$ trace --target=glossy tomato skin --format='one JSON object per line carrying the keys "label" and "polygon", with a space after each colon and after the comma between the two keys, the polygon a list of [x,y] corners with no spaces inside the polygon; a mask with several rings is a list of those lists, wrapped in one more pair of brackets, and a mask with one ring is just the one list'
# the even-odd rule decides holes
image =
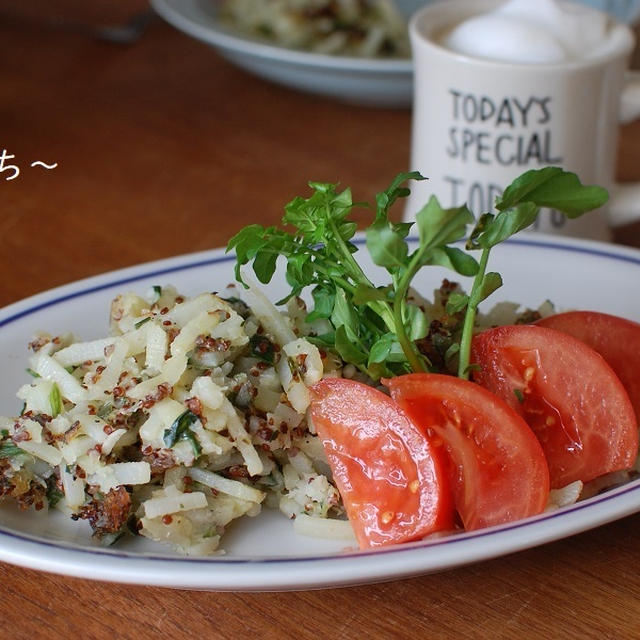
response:
{"label": "glossy tomato skin", "polygon": [[367,385],[347,379],[327,378],[313,386],[310,416],[320,438],[360,547],[371,548],[419,539],[434,532],[453,528],[453,508],[450,491],[440,455],[387,395]]}
{"label": "glossy tomato skin", "polygon": [[439,446],[447,455],[455,505],[466,530],[471,530],[505,523],[540,513],[547,504],[549,492],[549,474],[544,454],[536,438],[521,417],[497,397],[474,383],[450,376],[438,374],[409,374],[386,380],[392,397],[435,446]]}
{"label": "glossy tomato skin", "polygon": [[640,324],[623,318],[603,313],[590,311],[574,311],[553,315],[538,321],[536,325],[554,329],[573,336],[599,353],[614,371],[626,389],[635,411],[636,418],[640,423],[640,377],[639,373],[640,363]]}
{"label": "glossy tomato skin", "polygon": [[475,336],[472,345],[471,362],[480,366],[472,372],[474,380],[500,397],[525,419],[540,441],[548,462],[552,488],[558,488],[578,480],[585,482],[607,473],[630,468],[638,453],[638,431],[635,415],[629,397],[617,376],[598,353],[574,337],[546,327],[521,325],[500,327],[485,331]]}

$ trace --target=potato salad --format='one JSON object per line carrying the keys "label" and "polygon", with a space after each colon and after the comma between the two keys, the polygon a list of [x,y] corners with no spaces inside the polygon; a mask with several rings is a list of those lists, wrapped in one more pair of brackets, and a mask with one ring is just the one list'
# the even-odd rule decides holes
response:
{"label": "potato salad", "polygon": [[74,519],[88,520],[96,537],[107,544],[130,532],[170,545],[180,553],[199,555],[215,552],[227,525],[237,518],[257,515],[265,505],[278,508],[303,532],[350,536],[338,490],[328,479],[322,446],[304,418],[310,400],[308,387],[339,366],[306,339],[305,306],[298,298],[290,300],[287,313],[280,313],[259,291],[248,292],[251,307],[237,297],[234,288],[225,296],[206,293],[187,299],[170,286],[155,286],[143,296],[131,292],[114,298],[110,312],[110,336],[89,342],[75,341],[72,336],[40,334],[29,344],[31,381],[20,387],[18,395],[24,404],[20,417],[0,418],[0,495],[13,497],[22,507],[58,508]]}

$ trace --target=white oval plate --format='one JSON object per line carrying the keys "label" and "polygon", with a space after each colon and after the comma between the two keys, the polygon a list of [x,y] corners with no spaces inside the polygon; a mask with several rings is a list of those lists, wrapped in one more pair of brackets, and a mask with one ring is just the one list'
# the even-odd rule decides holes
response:
{"label": "white oval plate", "polygon": [[[640,510],[640,479],[569,507],[504,526],[372,551],[345,550],[344,543],[296,536],[290,522],[277,511],[264,511],[259,517],[236,522],[222,540],[227,554],[208,558],[183,558],[143,538],[132,538],[111,549],[100,548],[91,541],[88,524],[72,522],[59,513],[21,512],[8,503],[0,507],[0,561],[73,576],[118,582],[216,590],[286,590],[359,584],[429,573],[514,552],[590,529]],[[145,292],[151,285],[172,283],[187,295],[222,289],[233,280],[233,258],[217,250],[137,266],[74,283],[21,301],[0,311],[0,414],[15,415],[21,408],[13,393],[29,378],[25,371],[27,355],[26,345],[35,330],[57,333],[72,330],[80,340],[106,335],[109,302],[116,293],[126,290]],[[640,321],[640,297],[633,295],[640,281],[640,251],[600,243],[553,238],[532,234],[499,246],[492,254],[490,268],[502,273],[506,285],[494,295],[495,300],[514,300],[534,308],[548,298],[560,308],[578,308],[605,311]],[[449,273],[433,268],[424,270],[417,281],[418,289],[427,295]],[[287,291],[283,280],[270,284],[267,293],[278,297]]]}
{"label": "white oval plate", "polygon": [[[177,29],[216,48],[220,54],[238,66],[273,82],[306,92],[323,95],[356,104],[381,107],[408,107],[412,100],[412,62],[408,59],[380,59],[325,55],[288,49],[253,39],[236,33],[222,25],[218,18],[218,8],[214,0],[151,0],[151,4],[158,14]],[[399,0],[396,5],[408,18],[419,6],[426,4],[428,0]]]}

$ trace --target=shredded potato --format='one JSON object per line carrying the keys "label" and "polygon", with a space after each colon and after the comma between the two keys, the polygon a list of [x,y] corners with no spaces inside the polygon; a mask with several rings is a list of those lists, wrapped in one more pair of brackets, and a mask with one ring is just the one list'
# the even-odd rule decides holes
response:
{"label": "shredded potato", "polygon": [[[25,403],[21,416],[0,419],[0,447],[11,454],[0,458],[0,480],[10,487],[19,485],[23,503],[54,506],[75,518],[88,519],[97,538],[109,543],[132,530],[187,555],[215,554],[228,523],[237,518],[256,515],[265,506],[280,508],[288,517],[313,516],[299,531],[313,535],[344,537],[345,516],[338,491],[329,479],[322,446],[308,427],[305,413],[309,402],[308,387],[324,376],[324,363],[317,348],[305,338],[304,303],[298,302],[291,317],[281,313],[257,290],[246,293],[248,306],[234,295],[227,299],[208,293],[187,299],[170,286],[154,287],[147,294],[125,293],[113,299],[109,321],[111,335],[91,341],[41,334],[31,344],[34,352],[29,365],[35,378],[18,389],[18,396]],[[327,520],[327,526],[319,525],[314,535],[314,523]]]}

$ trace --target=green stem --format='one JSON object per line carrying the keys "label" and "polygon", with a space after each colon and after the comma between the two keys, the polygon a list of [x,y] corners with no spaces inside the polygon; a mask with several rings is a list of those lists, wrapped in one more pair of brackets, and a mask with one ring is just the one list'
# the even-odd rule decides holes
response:
{"label": "green stem", "polygon": [[340,250],[340,253],[343,260],[343,266],[349,266],[352,272],[352,276],[363,283],[372,287],[375,285],[371,282],[353,256],[346,243],[341,236],[333,218],[331,216],[329,211],[327,211],[327,217],[336,243]]}
{"label": "green stem", "polygon": [[469,379],[470,354],[477,309],[482,297],[482,291],[490,250],[490,248],[484,248],[479,263],[479,270],[475,277],[470,295],[464,322],[460,344],[458,376],[463,379]]}
{"label": "green stem", "polygon": [[[329,224],[343,260],[343,267],[350,267],[351,273],[351,277],[365,285],[373,288],[374,284],[369,279],[364,272],[353,256],[344,240],[340,235],[335,222],[328,213]],[[366,304],[382,318],[390,332],[395,332],[394,319],[392,308],[388,303],[381,301],[373,301]]]}
{"label": "green stem", "polygon": [[404,320],[404,312],[410,283],[420,267],[422,263],[423,256],[428,247],[421,251],[417,251],[413,256],[405,272],[395,285],[395,295],[393,307],[395,326],[396,324],[395,332],[399,342],[414,372],[425,372],[429,370],[425,365],[425,361],[430,364],[424,355],[420,354],[416,347],[414,342],[410,339],[406,332]]}
{"label": "green stem", "polygon": [[418,373],[423,372],[427,372],[428,370],[424,363],[424,357],[419,354],[415,346],[415,343],[410,339],[405,330],[404,315],[405,298],[400,296],[398,292],[393,307],[393,311],[396,330],[396,336],[411,367],[412,371]]}

